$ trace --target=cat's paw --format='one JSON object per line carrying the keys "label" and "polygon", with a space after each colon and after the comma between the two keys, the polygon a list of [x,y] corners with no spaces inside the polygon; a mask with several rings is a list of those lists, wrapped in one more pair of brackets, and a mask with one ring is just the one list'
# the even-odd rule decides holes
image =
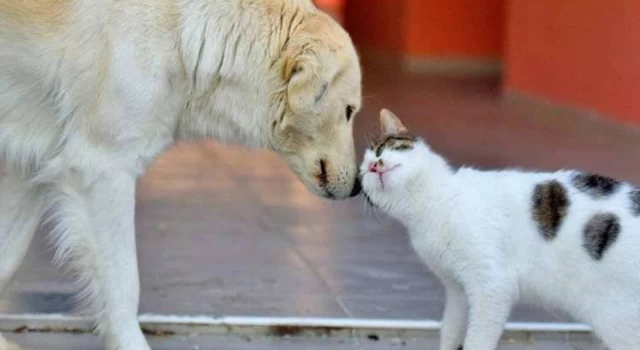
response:
{"label": "cat's paw", "polygon": [[0,350],[24,350],[23,348],[18,345],[7,340],[0,334]]}

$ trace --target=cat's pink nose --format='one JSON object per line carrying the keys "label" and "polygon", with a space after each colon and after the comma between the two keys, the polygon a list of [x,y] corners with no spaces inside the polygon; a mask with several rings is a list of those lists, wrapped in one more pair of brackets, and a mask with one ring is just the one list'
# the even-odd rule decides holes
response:
{"label": "cat's pink nose", "polygon": [[376,173],[378,170],[378,163],[376,162],[371,162],[369,165],[369,171],[373,173]]}

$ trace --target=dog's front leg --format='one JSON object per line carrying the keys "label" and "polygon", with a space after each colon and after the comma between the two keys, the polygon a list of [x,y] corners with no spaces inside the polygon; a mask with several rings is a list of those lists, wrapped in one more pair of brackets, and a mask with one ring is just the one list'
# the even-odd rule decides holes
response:
{"label": "dog's front leg", "polygon": [[99,320],[99,325],[102,329],[108,349],[129,350],[143,350],[150,349],[140,329],[137,319],[140,292],[135,239],[135,178],[129,174],[113,174],[104,178],[93,186],[89,194],[91,210],[90,216],[93,223],[93,233],[101,251],[97,274],[98,289],[103,293],[104,307]]}
{"label": "dog's front leg", "polygon": [[53,192],[56,227],[53,233],[56,239],[58,260],[64,262],[78,274],[85,290],[81,293],[91,310],[98,315],[98,327],[108,350],[150,350],[137,321],[139,297],[139,281],[136,252],[134,219],[135,205],[135,177],[127,173],[112,172],[108,174],[102,174],[99,179],[86,186],[78,185],[83,182],[69,178]]}

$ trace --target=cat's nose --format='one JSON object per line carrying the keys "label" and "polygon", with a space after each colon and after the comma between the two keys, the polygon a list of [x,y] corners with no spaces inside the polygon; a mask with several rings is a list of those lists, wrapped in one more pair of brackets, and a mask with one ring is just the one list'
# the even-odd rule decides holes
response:
{"label": "cat's nose", "polygon": [[376,162],[371,162],[369,165],[369,171],[373,173],[376,173],[378,170],[378,163]]}

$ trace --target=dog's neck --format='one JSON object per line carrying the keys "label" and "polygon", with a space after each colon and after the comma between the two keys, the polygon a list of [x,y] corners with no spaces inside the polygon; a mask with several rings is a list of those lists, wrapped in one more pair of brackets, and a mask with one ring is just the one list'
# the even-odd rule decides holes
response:
{"label": "dog's neck", "polygon": [[[211,138],[228,143],[239,143],[249,147],[271,148],[269,126],[285,107],[283,96],[286,88],[281,76],[282,65],[281,52],[291,34],[292,27],[288,25],[295,13],[290,7],[302,5],[284,1],[273,9],[268,5],[251,7],[238,11],[238,2],[197,1],[179,2],[179,45],[185,89],[184,109],[177,125],[176,139],[192,139]],[[266,25],[247,25],[263,21]],[[273,23],[282,23],[278,28],[274,28]],[[298,11],[311,10],[305,8]]]}

